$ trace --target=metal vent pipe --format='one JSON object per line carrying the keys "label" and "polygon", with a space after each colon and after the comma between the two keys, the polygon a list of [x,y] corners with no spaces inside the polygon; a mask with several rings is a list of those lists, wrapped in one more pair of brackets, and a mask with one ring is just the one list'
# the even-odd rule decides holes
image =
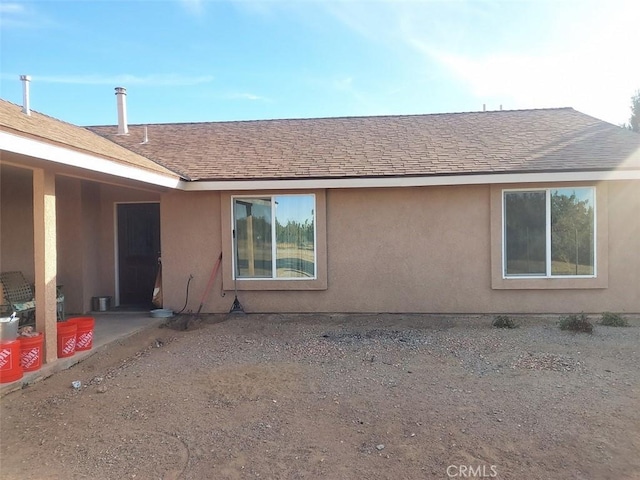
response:
{"label": "metal vent pipe", "polygon": [[31,115],[30,104],[30,96],[29,87],[31,79],[30,75],[21,75],[20,78],[23,84],[23,112],[27,115]]}
{"label": "metal vent pipe", "polygon": [[122,87],[115,87],[115,93],[117,100],[118,122],[118,134],[123,135],[128,134],[127,114],[126,101],[126,88]]}

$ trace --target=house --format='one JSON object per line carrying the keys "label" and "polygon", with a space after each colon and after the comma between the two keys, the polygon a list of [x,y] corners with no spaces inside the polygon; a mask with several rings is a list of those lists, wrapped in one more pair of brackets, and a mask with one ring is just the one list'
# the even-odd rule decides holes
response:
{"label": "house", "polygon": [[[235,288],[247,312],[408,312],[455,313],[640,312],[640,136],[569,108],[395,116],[133,125],[126,123],[126,90],[116,89],[119,125],[81,128],[0,100],[1,206],[1,270],[21,270],[35,282],[39,323],[50,329],[55,321],[55,286],[63,284],[67,312],[88,312],[93,296],[113,296],[117,305],[149,303],[159,255],[162,259],[164,307],[180,310],[190,287],[187,309],[196,310],[216,261],[222,251],[222,267],[203,312],[229,312]],[[47,357],[56,356],[54,335]]]}

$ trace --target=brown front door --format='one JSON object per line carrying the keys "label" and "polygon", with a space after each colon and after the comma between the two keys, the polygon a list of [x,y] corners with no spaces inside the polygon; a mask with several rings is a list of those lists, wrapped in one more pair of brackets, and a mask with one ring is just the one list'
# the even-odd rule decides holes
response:
{"label": "brown front door", "polygon": [[160,255],[160,209],[158,203],[138,203],[134,204],[117,204],[119,294],[120,306],[143,307],[151,307],[154,286],[158,268],[158,259]]}

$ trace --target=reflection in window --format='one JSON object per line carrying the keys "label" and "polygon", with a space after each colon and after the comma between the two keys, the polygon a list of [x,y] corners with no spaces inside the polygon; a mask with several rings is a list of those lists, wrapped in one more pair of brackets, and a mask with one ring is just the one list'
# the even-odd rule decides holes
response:
{"label": "reflection in window", "polygon": [[309,195],[305,196],[291,196],[275,196],[276,213],[275,217],[276,227],[276,256],[277,278],[315,277],[315,236],[314,213],[314,197]]}
{"label": "reflection in window", "polygon": [[235,245],[236,249],[236,270],[238,278],[272,278],[272,229],[271,198],[243,198],[234,200],[235,235],[236,239]]}
{"label": "reflection in window", "polygon": [[559,189],[551,190],[551,275],[591,275],[595,274],[594,251],[594,199],[593,190],[588,188],[580,189]]}
{"label": "reflection in window", "polygon": [[314,215],[315,195],[279,195],[279,196],[255,198],[237,197],[233,199],[233,206],[235,237],[234,249],[235,259],[235,269],[238,278],[277,278],[282,279],[315,278],[316,274],[315,219]]}
{"label": "reflection in window", "polygon": [[505,194],[505,233],[506,255],[506,275],[546,275],[546,243],[545,192],[524,192],[509,192]]}

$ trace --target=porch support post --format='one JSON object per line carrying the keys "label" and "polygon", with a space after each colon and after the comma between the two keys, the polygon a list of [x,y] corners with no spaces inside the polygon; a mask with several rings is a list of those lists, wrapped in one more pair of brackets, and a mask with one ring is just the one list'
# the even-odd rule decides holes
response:
{"label": "porch support post", "polygon": [[44,333],[44,363],[49,363],[57,360],[56,295],[57,255],[56,242],[56,212],[55,175],[51,172],[40,169],[33,170],[34,246],[35,280],[36,312],[36,330]]}

